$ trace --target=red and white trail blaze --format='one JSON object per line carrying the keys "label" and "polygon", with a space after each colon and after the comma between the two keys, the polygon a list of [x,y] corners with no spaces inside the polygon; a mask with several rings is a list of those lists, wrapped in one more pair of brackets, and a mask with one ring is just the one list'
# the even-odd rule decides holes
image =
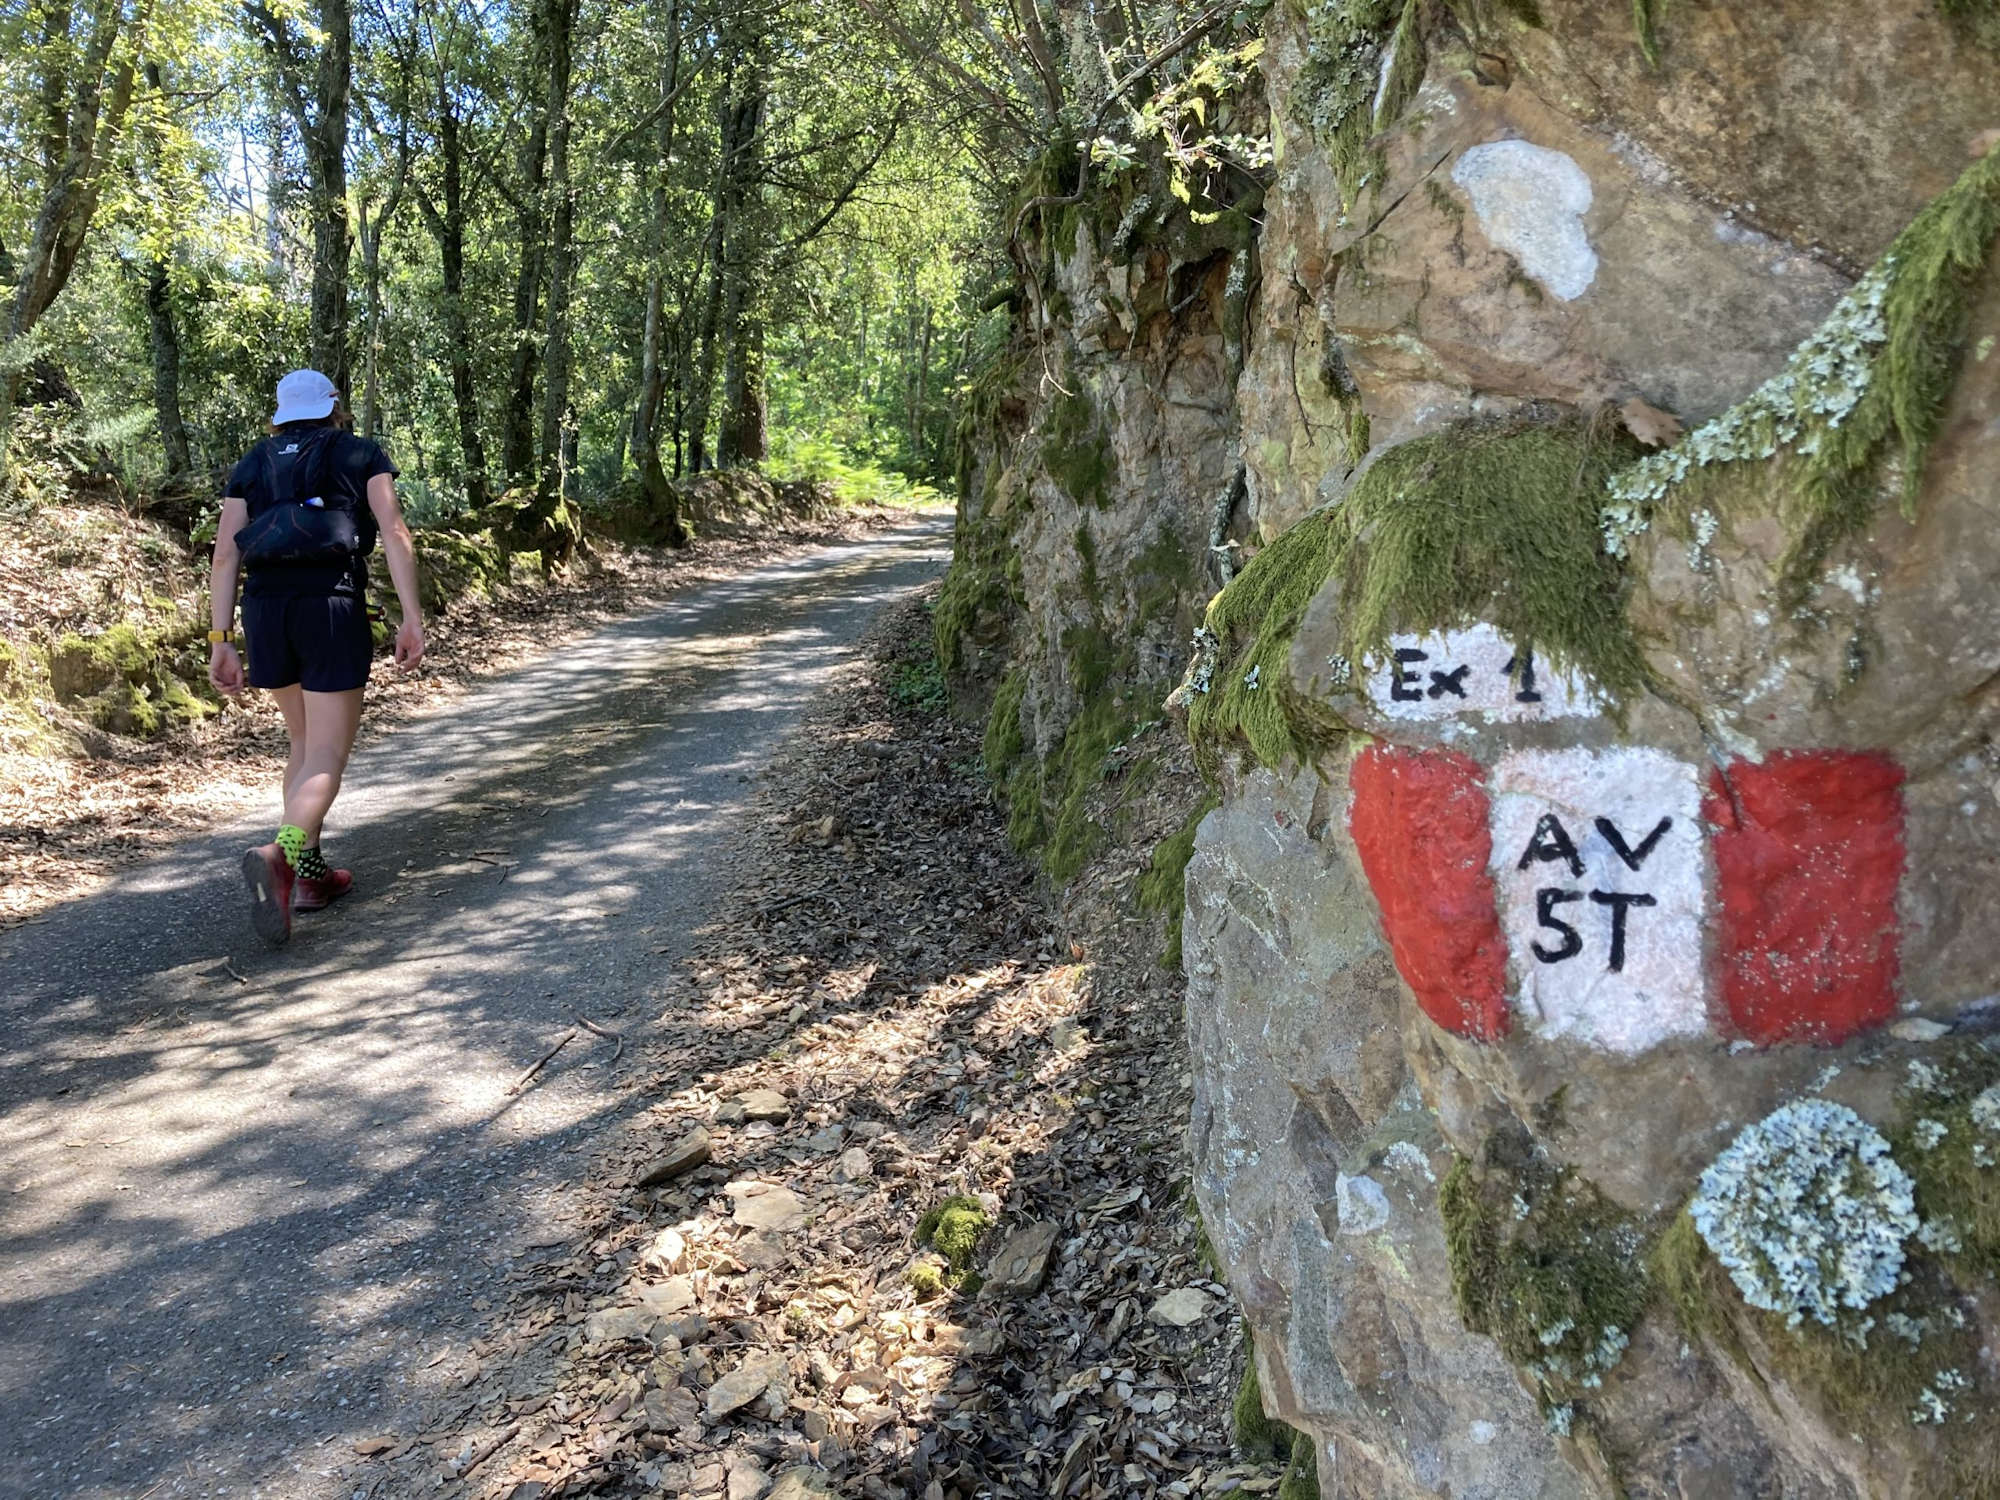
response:
{"label": "red and white trail blaze", "polygon": [[1431,1021],[1463,1037],[1495,1042],[1517,1023],[1537,1033],[1631,1055],[1677,1037],[1712,1033],[1757,1043],[1838,1043],[1896,1016],[1899,936],[1897,898],[1906,863],[1901,768],[1886,756],[1867,752],[1795,751],[1701,767],[1648,747],[1511,751],[1489,767],[1456,750],[1373,746],[1358,756],[1351,770],[1350,827],[1400,973]]}

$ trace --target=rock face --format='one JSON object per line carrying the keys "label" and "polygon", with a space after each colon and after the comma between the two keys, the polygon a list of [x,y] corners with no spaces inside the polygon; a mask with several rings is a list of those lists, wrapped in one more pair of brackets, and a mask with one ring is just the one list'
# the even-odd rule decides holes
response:
{"label": "rock face", "polygon": [[2000,1263],[2000,880],[2000,591],[2000,58],[1974,40],[1979,8],[1918,0],[1729,8],[1332,0],[1269,13],[1263,79],[1275,157],[1255,243],[1194,244],[1186,222],[1135,249],[1136,196],[1059,221],[1023,315],[1041,350],[988,391],[968,451],[958,570],[941,643],[959,673],[997,687],[988,756],[1036,831],[1060,842],[1067,761],[1116,759],[1117,729],[1181,665],[1215,541],[1257,555],[1212,605],[1181,695],[1222,804],[1202,823],[1188,870],[1184,940],[1201,1214],[1251,1327],[1266,1408],[1313,1437],[1325,1496],[1861,1497],[1992,1492]]}

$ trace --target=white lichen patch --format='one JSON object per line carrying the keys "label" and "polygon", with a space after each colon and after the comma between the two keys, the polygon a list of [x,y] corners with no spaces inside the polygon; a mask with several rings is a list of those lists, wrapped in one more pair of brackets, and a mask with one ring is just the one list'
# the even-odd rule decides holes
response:
{"label": "white lichen patch", "polygon": [[1933,1149],[1945,1139],[1948,1133],[1947,1127],[1941,1122],[1927,1117],[1918,1121],[1912,1130],[1912,1137],[1919,1150],[1927,1152]]}
{"label": "white lichen patch", "polygon": [[1842,297],[1826,320],[1795,350],[1783,368],[1738,405],[1686,435],[1681,441],[1620,471],[1611,478],[1600,518],[1607,552],[1624,557],[1632,540],[1646,529],[1653,509],[1695,469],[1722,463],[1771,459],[1783,450],[1809,455],[1817,451],[1825,432],[1839,427],[1859,402],[1873,378],[1875,359],[1889,337],[1882,308],[1894,275],[1894,259],[1887,257]]}
{"label": "white lichen patch", "polygon": [[2000,1083],[1989,1087],[1973,1098],[1969,1107],[1971,1122],[1983,1132],[2000,1135]]}
{"label": "white lichen patch", "polygon": [[1784,1106],[1762,1121],[1746,1128],[1703,1174],[1689,1210],[1695,1226],[1750,1305],[1782,1315],[1795,1328],[1807,1317],[1833,1328],[1843,1310],[1858,1310],[1897,1288],[1903,1267],[1905,1241],[1919,1229],[1912,1179],[1894,1160],[1887,1140],[1850,1109],[1819,1099],[1800,1099]]}
{"label": "white lichen patch", "polygon": [[1593,284],[1599,264],[1581,219],[1594,200],[1590,178],[1569,155],[1521,140],[1502,140],[1467,149],[1453,168],[1452,180],[1468,194],[1481,230],[1494,246],[1514,256],[1526,273],[1562,301],[1572,301]]}

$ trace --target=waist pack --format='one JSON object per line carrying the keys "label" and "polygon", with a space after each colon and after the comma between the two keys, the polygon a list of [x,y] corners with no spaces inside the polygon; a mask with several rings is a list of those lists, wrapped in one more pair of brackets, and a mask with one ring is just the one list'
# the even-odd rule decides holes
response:
{"label": "waist pack", "polygon": [[324,455],[339,434],[334,428],[310,434],[302,440],[292,462],[288,485],[280,485],[275,440],[265,445],[264,460],[268,492],[275,502],[251,518],[236,536],[239,553],[248,567],[335,565],[351,562],[361,551],[359,529],[350,507],[321,497],[310,482]]}

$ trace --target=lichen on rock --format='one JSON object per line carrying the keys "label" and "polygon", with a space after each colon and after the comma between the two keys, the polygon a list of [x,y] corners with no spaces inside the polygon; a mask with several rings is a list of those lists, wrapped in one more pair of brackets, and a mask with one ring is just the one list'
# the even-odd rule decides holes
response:
{"label": "lichen on rock", "polygon": [[1783,566],[1786,590],[1796,602],[1833,546],[1866,523],[1894,469],[1905,515],[1912,518],[1928,452],[1958,371],[1972,297],[2000,231],[2000,146],[1994,146],[1922,211],[1776,374],[1735,407],[1689,433],[1675,446],[1639,461],[1610,478],[1602,518],[1607,552],[1623,556],[1656,515],[1670,507],[1678,519],[1710,508],[1725,515],[1764,503],[1775,485],[1779,513],[1792,528],[1793,544]]}
{"label": "lichen on rock", "polygon": [[1831,1329],[1847,1310],[1861,1310],[1895,1290],[1904,1265],[1904,1244],[1919,1228],[1912,1177],[1895,1161],[1889,1142],[1850,1108],[1810,1097],[1787,1104],[1745,1129],[1703,1174],[1689,1211],[1696,1228],[1750,1305],[1779,1314],[1795,1329],[1807,1316]]}

